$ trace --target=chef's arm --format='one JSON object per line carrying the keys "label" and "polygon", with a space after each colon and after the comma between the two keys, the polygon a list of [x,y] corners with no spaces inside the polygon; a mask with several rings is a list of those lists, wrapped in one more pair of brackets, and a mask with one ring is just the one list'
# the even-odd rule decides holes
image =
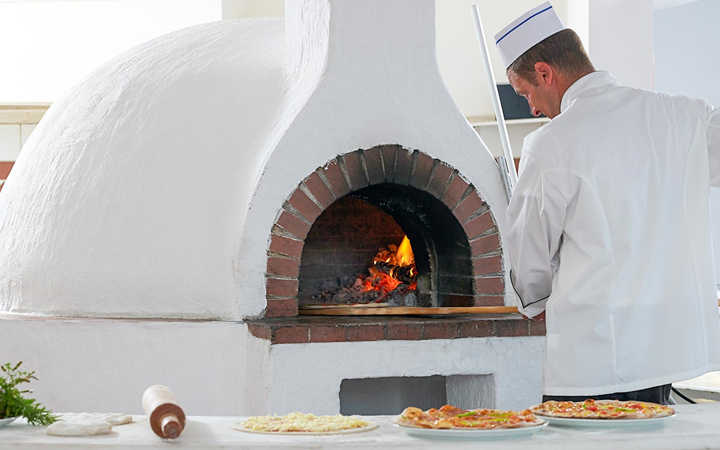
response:
{"label": "chef's arm", "polygon": [[710,171],[710,180],[712,186],[720,187],[720,107],[711,111],[709,120],[707,138],[708,140],[709,161]]}
{"label": "chef's arm", "polygon": [[541,170],[532,166],[531,161],[523,172],[514,191],[507,213],[508,234],[505,243],[511,266],[510,276],[512,285],[520,300],[519,310],[528,317],[534,317],[542,312],[551,293],[553,276],[562,237],[566,208],[565,195],[559,187],[567,184],[567,174],[562,171],[552,170]]}

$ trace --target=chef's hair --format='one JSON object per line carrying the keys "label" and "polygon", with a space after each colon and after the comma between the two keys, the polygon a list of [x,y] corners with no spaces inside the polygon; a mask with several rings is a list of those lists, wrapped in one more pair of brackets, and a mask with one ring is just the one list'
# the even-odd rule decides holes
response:
{"label": "chef's hair", "polygon": [[536,62],[544,62],[554,67],[565,74],[576,75],[591,72],[595,70],[585,50],[579,37],[573,30],[568,28],[555,33],[533,46],[516,59],[507,69],[535,85],[537,80],[534,75]]}

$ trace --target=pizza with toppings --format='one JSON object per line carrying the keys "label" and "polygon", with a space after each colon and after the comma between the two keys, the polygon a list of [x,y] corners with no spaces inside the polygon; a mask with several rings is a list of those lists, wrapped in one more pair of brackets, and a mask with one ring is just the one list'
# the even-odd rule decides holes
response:
{"label": "pizza with toppings", "polygon": [[667,406],[654,403],[635,401],[601,400],[588,399],[582,402],[558,401],[548,401],[531,408],[532,412],[541,416],[582,419],[645,419],[672,416],[675,412],[673,408]]}
{"label": "pizza with toppings", "polygon": [[480,409],[466,410],[449,405],[445,405],[438,409],[432,408],[425,411],[415,407],[407,407],[396,420],[399,425],[419,428],[442,429],[483,429],[481,430],[516,428],[544,425],[544,421],[536,417],[530,410],[518,411],[491,409]]}

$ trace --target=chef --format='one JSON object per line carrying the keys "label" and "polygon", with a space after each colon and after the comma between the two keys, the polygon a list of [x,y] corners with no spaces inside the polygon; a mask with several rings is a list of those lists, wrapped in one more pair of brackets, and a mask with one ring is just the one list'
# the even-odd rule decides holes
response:
{"label": "chef", "polygon": [[532,317],[546,311],[547,334],[544,379],[544,401],[597,399],[642,400],[668,404],[671,382],[694,377],[720,367],[718,308],[713,267],[708,197],[710,185],[720,186],[720,113],[701,100],[666,95],[620,86],[610,73],[594,69],[576,33],[564,27],[548,1],[518,18],[496,35],[496,45],[507,69],[508,79],[517,93],[527,99],[534,115],[543,114],[553,120],[524,138],[519,178],[507,211],[505,245],[512,266],[510,277],[525,315]]}

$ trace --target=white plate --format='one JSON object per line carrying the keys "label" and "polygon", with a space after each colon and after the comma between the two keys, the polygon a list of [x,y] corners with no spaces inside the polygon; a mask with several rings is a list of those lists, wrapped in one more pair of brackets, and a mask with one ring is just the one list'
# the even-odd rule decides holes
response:
{"label": "white plate", "polygon": [[539,417],[553,425],[580,427],[605,428],[635,427],[661,424],[675,417],[676,414],[657,418],[637,419],[594,419],[568,418],[552,417],[536,414]]}
{"label": "white plate", "polygon": [[451,438],[476,439],[506,437],[514,437],[534,434],[547,426],[548,422],[544,422],[538,425],[516,428],[511,428],[491,429],[487,430],[481,429],[434,429],[414,427],[399,424],[395,424],[396,427],[400,428],[410,435],[413,436],[428,438]]}
{"label": "white plate", "polygon": [[324,432],[267,432],[250,430],[243,428],[242,423],[234,424],[232,428],[238,431],[255,434],[278,435],[307,436],[318,436],[329,435],[348,434],[369,431],[376,429],[378,425],[374,423],[369,423],[366,427],[355,428],[344,430]]}
{"label": "white plate", "polygon": [[11,418],[0,419],[0,428],[4,426],[8,425],[16,419],[18,418],[16,417],[9,417]]}

